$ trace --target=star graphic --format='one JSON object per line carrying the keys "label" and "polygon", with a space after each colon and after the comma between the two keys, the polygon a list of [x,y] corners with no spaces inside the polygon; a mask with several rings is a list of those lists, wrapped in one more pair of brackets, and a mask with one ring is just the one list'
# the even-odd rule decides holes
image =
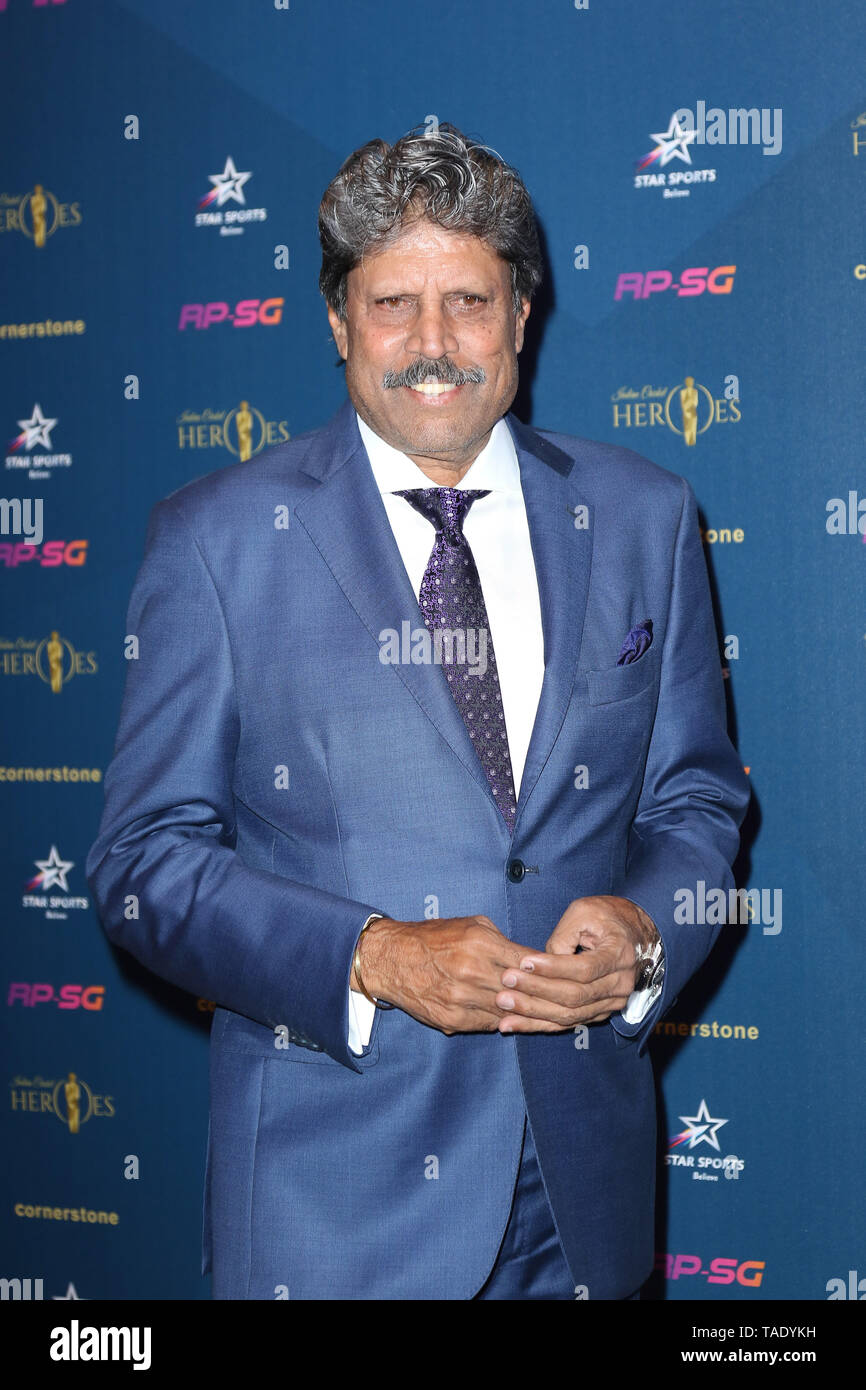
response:
{"label": "star graphic", "polygon": [[56,1295],[52,1296],[52,1301],[64,1301],[69,1300],[82,1301],[75,1288],[74,1284],[69,1282],[66,1294],[62,1295]]}
{"label": "star graphic", "polygon": [[237,171],[232,157],[228,155],[223,173],[208,176],[209,180],[214,186],[217,207],[221,207],[230,199],[245,205],[245,197],[243,191],[243,185],[252,176],[250,172],[241,172]]}
{"label": "star graphic", "polygon": [[719,1151],[720,1147],[717,1135],[718,1129],[729,1121],[725,1119],[713,1119],[709,1114],[705,1100],[702,1099],[697,1115],[693,1117],[679,1116],[682,1122],[690,1127],[681,1137],[688,1140],[688,1148],[692,1149],[702,1142],[706,1142],[709,1146]]}
{"label": "star graphic", "polygon": [[653,133],[650,138],[655,141],[658,148],[653,154],[660,157],[660,166],[664,167],[674,156],[680,158],[685,162],[691,165],[691,156],[687,146],[696,138],[697,131],[693,129],[684,130],[672,114],[668,130],[662,133]]}
{"label": "star graphic", "polygon": [[69,892],[67,877],[68,872],[74,867],[74,861],[64,861],[60,858],[56,846],[52,845],[49,857],[46,861],[34,861],[40,871],[41,887],[45,890],[57,885],[63,892]]}
{"label": "star graphic", "polygon": [[57,419],[47,419],[43,416],[40,404],[35,402],[32,417],[28,420],[17,420],[18,425],[25,433],[24,449],[28,453],[36,444],[50,450],[52,446],[50,436],[50,432],[58,423]]}

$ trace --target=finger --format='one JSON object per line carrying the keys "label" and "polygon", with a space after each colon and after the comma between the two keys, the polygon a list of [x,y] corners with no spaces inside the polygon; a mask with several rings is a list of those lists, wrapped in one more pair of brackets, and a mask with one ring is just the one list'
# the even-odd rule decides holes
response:
{"label": "finger", "polygon": [[[600,949],[571,955],[533,954],[522,957],[518,964],[521,974],[514,987],[524,988],[526,977],[559,979],[588,983],[634,966],[634,953],[611,949]],[[502,982],[505,987],[511,987],[504,978]]]}
{"label": "finger", "polygon": [[617,996],[598,1001],[584,1010],[573,1011],[568,1023],[564,1025],[547,1020],[515,1013],[510,1013],[503,1016],[498,1025],[499,1032],[504,1034],[519,1033],[525,1034],[537,1032],[554,1033],[573,1030],[578,1024],[603,1023],[609,1021],[611,1016],[622,1011],[627,1001],[621,996]]}
{"label": "finger", "polygon": [[503,976],[504,989],[497,994],[496,1001],[498,1006],[510,1009],[507,999],[524,997],[555,1003],[567,1008],[583,1007],[596,1000],[623,995],[627,996],[632,992],[634,981],[634,970],[615,971],[598,979],[586,982],[567,978],[551,978],[522,972],[506,971]]}
{"label": "finger", "polygon": [[607,997],[607,992],[585,997],[575,993],[564,1003],[543,997],[526,995],[516,991],[502,991],[496,998],[496,1004],[504,1014],[539,1019],[563,1027],[572,1026],[577,1020],[576,1015],[581,1011],[591,1011],[597,1009],[602,1000]]}

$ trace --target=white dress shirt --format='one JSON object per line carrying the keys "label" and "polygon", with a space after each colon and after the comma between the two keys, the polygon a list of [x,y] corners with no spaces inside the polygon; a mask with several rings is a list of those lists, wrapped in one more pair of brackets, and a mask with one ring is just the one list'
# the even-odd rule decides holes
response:
{"label": "white dress shirt", "polygon": [[[476,500],[465,517],[463,533],[473,553],[483,592],[498,673],[516,797],[519,789],[544,677],[543,631],[537,581],[516,450],[505,419],[497,421],[488,441],[457,486],[462,489],[486,489],[490,495]],[[360,434],[407,574],[417,598],[436,536],[432,524],[396,491],[436,486],[409,457],[388,444],[357,415]],[[358,1055],[369,1042],[376,1007],[361,993],[350,990],[349,1047]],[[629,1022],[637,1022],[632,1006],[639,998],[633,994],[624,1015]]]}

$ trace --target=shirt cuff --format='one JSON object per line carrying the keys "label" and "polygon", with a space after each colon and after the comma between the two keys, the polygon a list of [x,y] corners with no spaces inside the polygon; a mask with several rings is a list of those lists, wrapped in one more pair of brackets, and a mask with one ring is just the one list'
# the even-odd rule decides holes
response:
{"label": "shirt cuff", "polygon": [[369,1044],[376,1010],[374,1005],[362,993],[349,989],[348,1030],[348,1046],[355,1055],[360,1055]]}

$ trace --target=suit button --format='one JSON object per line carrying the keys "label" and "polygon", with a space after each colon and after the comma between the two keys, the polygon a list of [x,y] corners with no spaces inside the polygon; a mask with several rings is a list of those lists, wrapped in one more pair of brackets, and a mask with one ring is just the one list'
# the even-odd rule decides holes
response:
{"label": "suit button", "polygon": [[514,883],[518,883],[522,881],[526,872],[526,868],[522,860],[518,859],[511,860],[507,867],[507,877]]}

